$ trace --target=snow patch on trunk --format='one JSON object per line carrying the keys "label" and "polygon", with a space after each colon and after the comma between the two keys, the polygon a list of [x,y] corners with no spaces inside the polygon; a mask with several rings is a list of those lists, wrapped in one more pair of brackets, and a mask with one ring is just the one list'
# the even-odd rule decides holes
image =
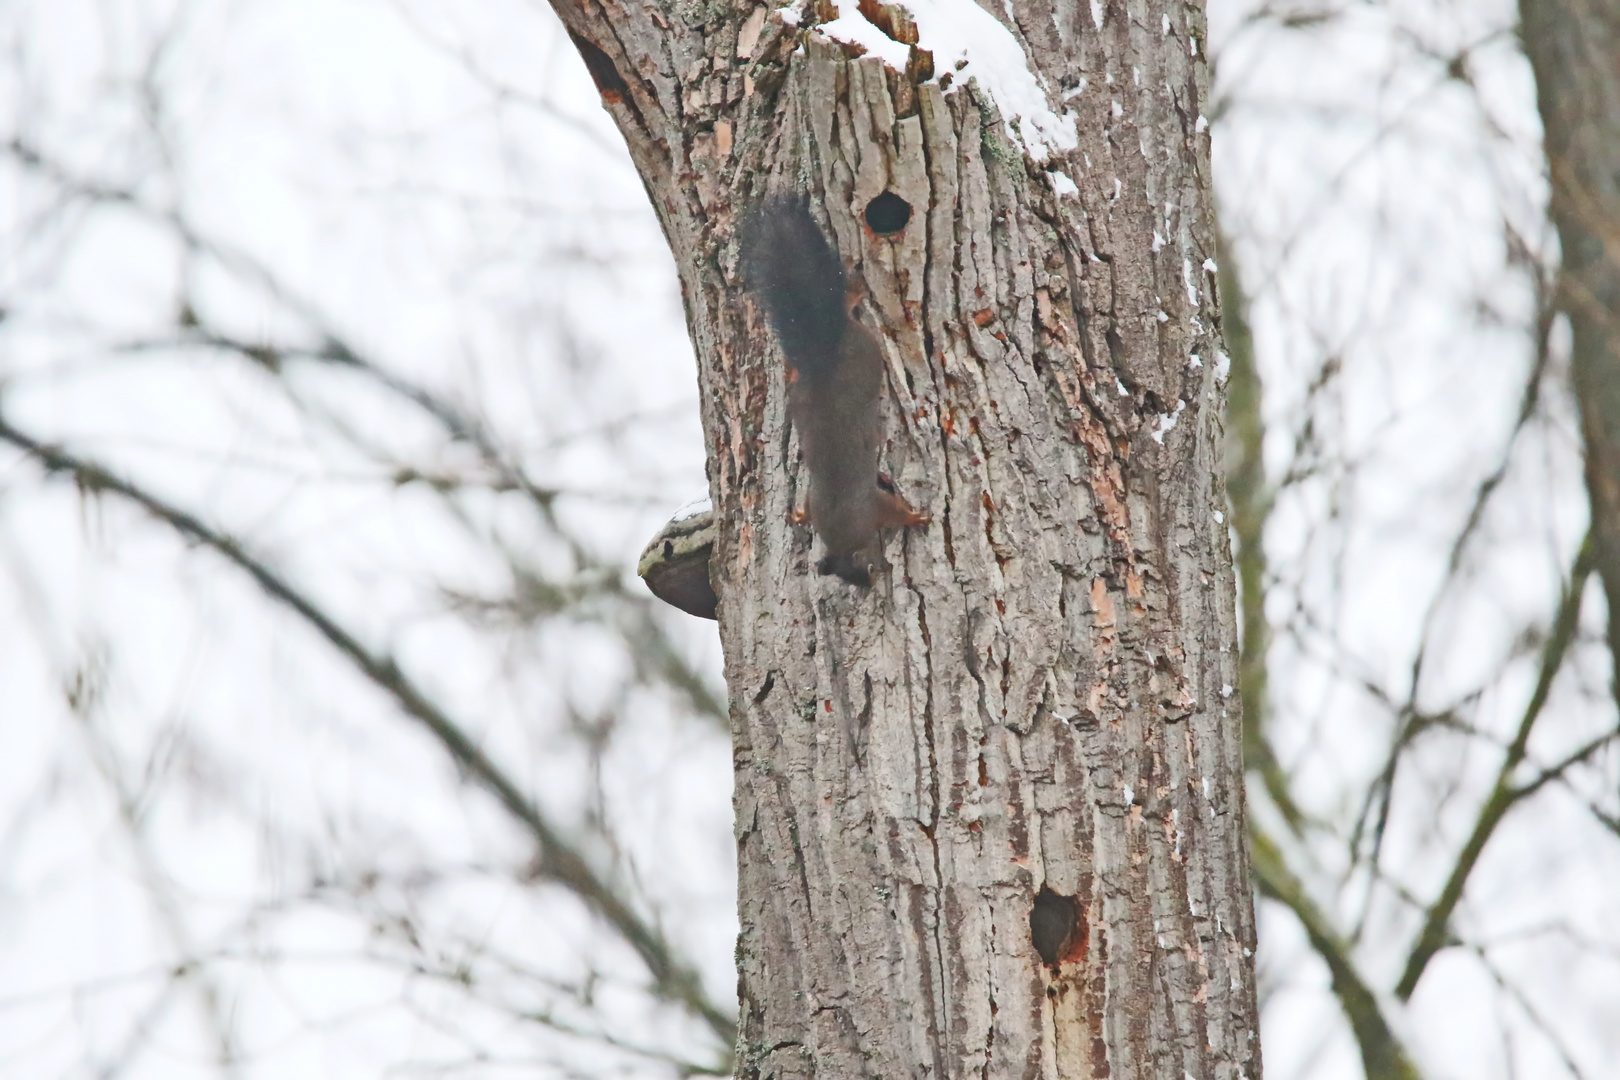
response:
{"label": "snow patch on trunk", "polygon": [[[994,99],[1013,140],[1022,145],[1033,161],[1044,161],[1054,151],[1073,150],[1079,143],[1073,115],[1054,111],[1016,36],[1002,23],[971,0],[909,0],[903,5],[916,22],[920,39],[918,47],[933,54],[936,77],[950,72],[955,83],[973,79]],[[858,0],[836,0],[840,17],[817,28],[835,40],[856,44],[897,71],[905,71],[910,47],[890,38],[858,11]]]}

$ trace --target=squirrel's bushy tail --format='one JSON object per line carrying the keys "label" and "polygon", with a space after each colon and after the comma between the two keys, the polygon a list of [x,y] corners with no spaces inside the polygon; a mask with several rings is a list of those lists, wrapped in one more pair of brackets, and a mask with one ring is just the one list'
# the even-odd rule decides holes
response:
{"label": "squirrel's bushy tail", "polygon": [[846,304],[846,276],[842,261],[815,221],[805,196],[770,196],[743,217],[739,227],[741,266],[747,287],[760,298],[789,364],[802,376],[814,378],[830,375],[839,361],[839,349],[850,319]]}

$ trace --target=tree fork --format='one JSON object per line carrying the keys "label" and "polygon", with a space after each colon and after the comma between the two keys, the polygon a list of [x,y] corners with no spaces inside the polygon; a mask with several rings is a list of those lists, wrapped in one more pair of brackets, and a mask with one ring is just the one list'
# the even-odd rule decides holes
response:
{"label": "tree fork", "polygon": [[[903,73],[813,30],[814,9],[790,26],[772,9],[683,3],[560,9],[647,184],[677,262],[697,357],[715,520],[712,565],[734,736],[740,893],[738,1077],[1251,1078],[1260,1076],[1252,963],[1254,925],[1246,862],[1233,579],[1221,481],[1223,376],[1209,183],[1202,12],[1199,4],[1133,5],[1013,5],[1015,41],[1068,136],[998,112],[997,72],[945,86],[956,58],[910,48]],[[884,471],[935,523],[887,537],[888,571],[866,592],[816,574],[810,533],[788,521],[802,477],[785,407],[783,364],[760,312],[739,288],[734,223],[765,190],[806,190],[844,259],[869,290],[862,318],[885,339]],[[904,12],[863,3],[861,15],[900,41],[916,37]]]}

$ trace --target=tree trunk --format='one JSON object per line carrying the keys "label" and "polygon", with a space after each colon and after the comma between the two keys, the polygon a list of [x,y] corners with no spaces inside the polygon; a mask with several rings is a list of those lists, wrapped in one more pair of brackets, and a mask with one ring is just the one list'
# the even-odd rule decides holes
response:
{"label": "tree trunk", "polygon": [[1534,68],[1551,180],[1551,212],[1559,234],[1562,257],[1559,298],[1573,330],[1572,380],[1581,415],[1596,566],[1607,594],[1615,697],[1620,702],[1620,10],[1612,0],[1521,0],[1523,44]]}
{"label": "tree trunk", "polygon": [[[1201,4],[973,5],[967,0],[932,0],[918,15],[924,43],[962,33],[973,65],[894,43],[915,37],[906,14],[867,1],[826,32],[861,39],[894,65],[813,31],[814,8],[789,26],[771,9],[681,3],[560,8],[630,146],[675,252],[697,355],[718,536],[712,565],[734,730],[740,920],[738,1077],[1066,1077],[1258,1078],[1252,906],[1246,864],[1233,582],[1221,479],[1223,381],[1210,198]],[[870,291],[861,316],[886,342],[883,468],[934,524],[887,536],[888,571],[867,592],[815,573],[811,534],[788,520],[803,478],[786,413],[783,363],[759,309],[739,288],[734,222],[767,189],[808,191],[845,260]],[[899,233],[879,236],[863,212],[885,190],[915,211]]]}

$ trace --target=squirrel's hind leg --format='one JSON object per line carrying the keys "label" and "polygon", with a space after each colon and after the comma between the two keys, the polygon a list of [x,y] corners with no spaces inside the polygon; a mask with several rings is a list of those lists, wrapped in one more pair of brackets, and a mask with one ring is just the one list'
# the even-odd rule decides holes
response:
{"label": "squirrel's hind leg", "polygon": [[923,526],[932,522],[931,514],[915,509],[897,492],[891,479],[886,474],[879,472],[877,485],[879,490],[877,502],[876,523],[879,528]]}

